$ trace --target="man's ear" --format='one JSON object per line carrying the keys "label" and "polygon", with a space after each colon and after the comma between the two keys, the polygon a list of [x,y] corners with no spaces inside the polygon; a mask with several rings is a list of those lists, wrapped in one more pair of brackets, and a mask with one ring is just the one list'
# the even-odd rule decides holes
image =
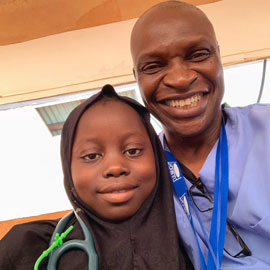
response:
{"label": "man's ear", "polygon": [[136,73],[134,67],[133,67],[132,71],[133,69],[133,74],[136,81]]}

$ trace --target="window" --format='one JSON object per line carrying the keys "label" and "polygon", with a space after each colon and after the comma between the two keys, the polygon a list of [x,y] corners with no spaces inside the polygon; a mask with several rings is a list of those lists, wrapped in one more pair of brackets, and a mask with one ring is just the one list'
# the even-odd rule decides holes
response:
{"label": "window", "polygon": [[[61,134],[61,131],[64,123],[66,119],[73,109],[86,99],[86,94],[84,93],[80,100],[70,101],[58,104],[48,105],[46,106],[36,107],[36,109],[45,124],[49,130],[52,136],[56,136]],[[126,90],[125,88],[122,92],[120,88],[119,94],[124,96],[128,96],[134,99],[138,100],[137,94],[135,89]],[[92,91],[88,93],[88,97],[87,98],[96,93]]]}
{"label": "window", "polygon": [[231,106],[243,106],[255,103],[259,101],[261,103],[270,103],[270,59],[266,60],[263,60],[230,66],[224,68],[225,90],[223,101],[227,103]]}

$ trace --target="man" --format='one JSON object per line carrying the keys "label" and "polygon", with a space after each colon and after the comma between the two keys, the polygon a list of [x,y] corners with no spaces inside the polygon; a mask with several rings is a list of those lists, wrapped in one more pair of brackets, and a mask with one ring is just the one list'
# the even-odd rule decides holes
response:
{"label": "man", "polygon": [[139,86],[144,102],[152,114],[161,121],[164,131],[160,136],[166,155],[175,190],[174,198],[178,229],[195,269],[214,269],[233,269],[270,269],[270,198],[269,194],[270,186],[270,105],[254,105],[243,108],[222,108],[221,103],[224,92],[223,71],[218,44],[212,24],[203,12],[194,6],[176,1],[170,1],[156,5],[144,13],[135,24],[131,37],[131,49],[134,65],[134,74]]}

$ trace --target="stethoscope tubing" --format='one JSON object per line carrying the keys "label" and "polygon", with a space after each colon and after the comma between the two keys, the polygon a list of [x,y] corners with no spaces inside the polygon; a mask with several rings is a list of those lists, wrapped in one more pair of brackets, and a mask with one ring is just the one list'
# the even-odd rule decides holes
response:
{"label": "stethoscope tubing", "polygon": [[85,239],[83,240],[76,239],[70,240],[64,243],[59,247],[50,253],[48,259],[47,270],[56,270],[57,263],[62,255],[66,252],[72,249],[80,249],[87,253],[88,259],[88,270],[98,270],[98,258],[97,254],[95,250],[94,243],[91,233],[83,221],[76,212],[70,212],[59,221],[55,229],[50,241],[50,245],[52,244],[55,238],[57,233],[61,234],[64,230],[69,220],[75,215],[82,229]]}

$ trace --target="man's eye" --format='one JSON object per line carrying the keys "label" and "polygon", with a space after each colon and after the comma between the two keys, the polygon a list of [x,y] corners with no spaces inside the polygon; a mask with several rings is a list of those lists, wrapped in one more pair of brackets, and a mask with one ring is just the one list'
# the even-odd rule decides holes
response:
{"label": "man's eye", "polygon": [[98,160],[101,156],[101,154],[95,153],[92,153],[88,154],[84,156],[83,157],[84,160],[93,161]]}
{"label": "man's eye", "polygon": [[162,69],[163,65],[160,63],[151,63],[144,65],[141,69],[142,72],[146,74],[152,74],[156,73]]}
{"label": "man's eye", "polygon": [[135,156],[139,156],[142,151],[142,149],[134,148],[130,149],[129,149],[125,151],[126,154],[131,157]]}
{"label": "man's eye", "polygon": [[205,50],[201,50],[203,51],[198,51],[194,53],[190,56],[191,61],[198,62],[205,60],[209,57],[211,53],[209,52],[211,51]]}

